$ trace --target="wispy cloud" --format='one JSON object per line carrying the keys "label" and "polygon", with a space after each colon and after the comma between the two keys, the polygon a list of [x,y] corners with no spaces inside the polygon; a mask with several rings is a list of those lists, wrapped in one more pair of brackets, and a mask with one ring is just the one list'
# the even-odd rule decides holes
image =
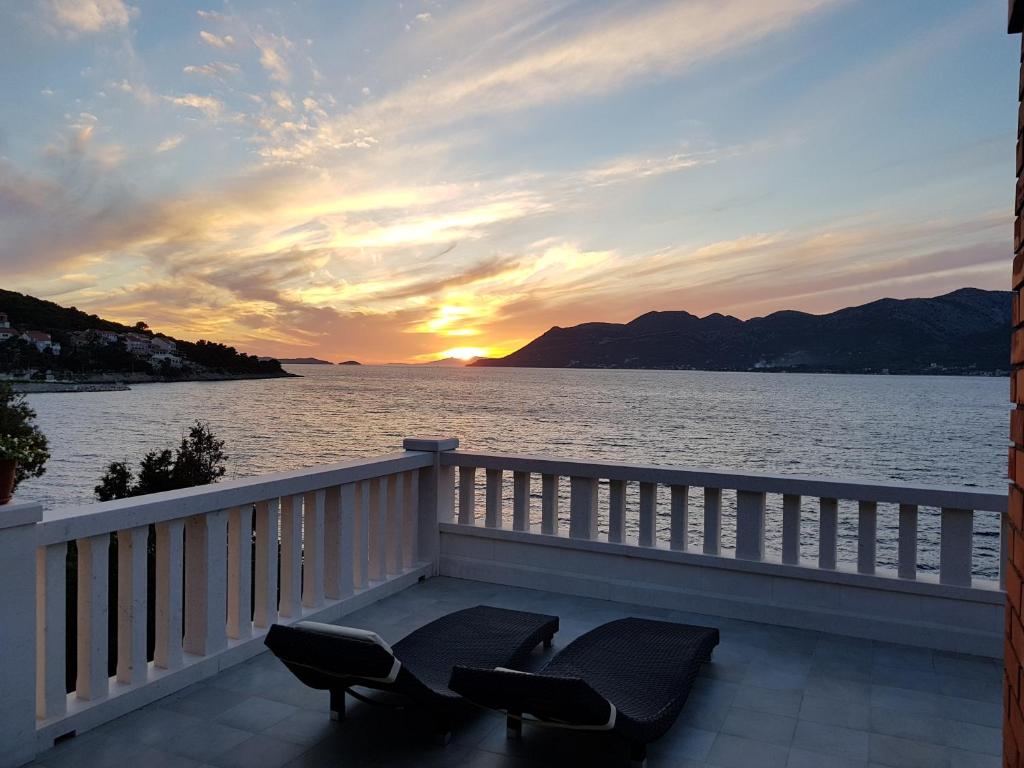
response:
{"label": "wispy cloud", "polygon": [[199,35],[200,39],[205,43],[215,48],[222,49],[230,48],[235,45],[235,39],[230,35],[219,36],[206,30],[200,30]]}
{"label": "wispy cloud", "polygon": [[54,23],[69,34],[74,35],[100,32],[104,30],[126,27],[138,13],[138,9],[120,0],[46,0],[45,5]]}

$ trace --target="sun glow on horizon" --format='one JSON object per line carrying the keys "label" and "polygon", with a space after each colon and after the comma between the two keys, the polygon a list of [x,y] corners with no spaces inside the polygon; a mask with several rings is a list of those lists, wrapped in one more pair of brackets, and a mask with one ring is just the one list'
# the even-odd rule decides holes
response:
{"label": "sun glow on horizon", "polygon": [[489,348],[481,347],[456,347],[444,351],[440,353],[442,358],[454,358],[462,360],[468,360],[481,357],[487,357],[491,351]]}

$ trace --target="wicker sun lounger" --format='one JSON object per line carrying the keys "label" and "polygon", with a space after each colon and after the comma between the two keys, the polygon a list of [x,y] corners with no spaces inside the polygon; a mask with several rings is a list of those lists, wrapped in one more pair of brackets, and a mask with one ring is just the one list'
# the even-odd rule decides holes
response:
{"label": "wicker sun lounger", "polygon": [[265,638],[265,644],[302,682],[313,688],[330,690],[331,719],[344,719],[346,695],[354,685],[403,695],[431,712],[439,739],[447,741],[451,711],[462,698],[447,687],[453,667],[460,664],[473,667],[518,666],[539,643],[549,646],[558,626],[558,617],[486,606],[478,606],[448,614],[418,629],[391,646],[373,632],[321,623],[299,622],[291,626],[273,625]]}
{"label": "wicker sun lounger", "polygon": [[453,671],[450,687],[471,701],[507,713],[509,738],[519,738],[523,722],[580,730],[613,731],[629,742],[631,765],[644,765],[647,744],[663,735],[678,717],[702,663],[709,660],[719,640],[718,629],[633,618],[609,622],[579,637],[561,651],[536,673],[458,665]]}

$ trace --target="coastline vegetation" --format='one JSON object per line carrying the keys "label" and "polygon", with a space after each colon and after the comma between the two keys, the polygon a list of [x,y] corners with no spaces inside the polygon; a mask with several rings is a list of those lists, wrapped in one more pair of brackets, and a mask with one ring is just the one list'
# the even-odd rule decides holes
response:
{"label": "coastline vegetation", "polygon": [[148,452],[140,461],[137,473],[133,472],[128,463],[123,461],[109,464],[99,483],[93,490],[100,502],[214,483],[224,475],[226,470],[225,463],[228,457],[224,452],[224,441],[217,438],[206,423],[197,420],[190,428],[187,436],[183,436],[176,451],[167,448]]}
{"label": "coastline vegetation", "polygon": [[0,381],[0,459],[15,460],[14,489],[21,482],[31,477],[40,477],[45,471],[45,465],[50,457],[48,440],[35,422],[36,413],[28,404],[24,395],[15,393],[10,384]]}

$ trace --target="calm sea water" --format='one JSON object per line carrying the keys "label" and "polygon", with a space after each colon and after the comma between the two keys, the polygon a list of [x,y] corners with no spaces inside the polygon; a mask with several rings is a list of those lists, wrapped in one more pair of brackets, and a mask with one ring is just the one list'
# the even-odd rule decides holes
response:
{"label": "calm sea water", "polygon": [[[45,476],[22,486],[18,496],[41,500],[48,506],[87,502],[106,464],[118,460],[136,461],[147,450],[175,445],[193,420],[204,419],[227,444],[230,477],[247,476],[399,450],[403,436],[457,435],[465,448],[517,453],[540,453],[656,464],[1004,489],[1008,418],[1008,385],[1002,378],[805,375],[656,371],[605,371],[363,366],[294,366],[301,379],[141,385],[125,392],[32,395],[30,401],[51,441],[53,456]],[[978,515],[975,564],[978,573],[992,574],[998,543],[994,516]],[[855,558],[855,507],[841,504],[840,558]],[[896,511],[881,507],[879,559],[892,562]],[[807,502],[804,529],[805,555],[815,556],[816,508]],[[781,501],[770,501],[768,550],[777,550]],[[934,512],[924,511],[921,526],[924,550],[935,542]],[[733,533],[728,497],[722,531],[727,546]],[[695,490],[691,504],[699,511],[701,498]]]}

